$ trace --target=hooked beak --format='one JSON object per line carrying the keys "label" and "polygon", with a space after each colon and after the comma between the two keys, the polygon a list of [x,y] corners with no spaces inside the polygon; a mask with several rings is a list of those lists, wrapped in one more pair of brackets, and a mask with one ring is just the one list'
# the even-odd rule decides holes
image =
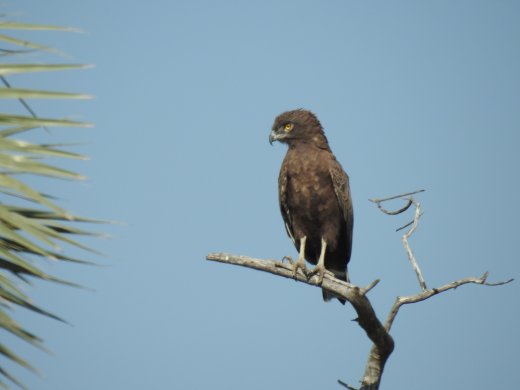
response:
{"label": "hooked beak", "polygon": [[281,138],[279,134],[275,131],[273,129],[270,133],[269,138],[269,142],[272,146],[273,143]]}

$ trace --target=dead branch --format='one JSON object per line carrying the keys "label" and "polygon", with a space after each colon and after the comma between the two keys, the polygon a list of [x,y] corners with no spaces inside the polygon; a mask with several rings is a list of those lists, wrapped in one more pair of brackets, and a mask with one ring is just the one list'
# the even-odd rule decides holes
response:
{"label": "dead branch", "polygon": [[[387,360],[394,348],[394,341],[377,317],[372,305],[366,295],[380,280],[376,280],[364,288],[334,278],[331,273],[326,273],[321,286],[318,282],[318,276],[313,276],[308,279],[302,272],[298,272],[295,279],[303,283],[323,288],[350,302],[357,314],[356,321],[374,344],[374,351],[371,355],[372,359],[362,381],[363,389],[377,389]],[[292,267],[288,264],[272,260],[266,260],[237,255],[222,253],[212,253],[207,255],[206,260],[215,261],[242,266],[293,279]]]}
{"label": "dead branch", "polygon": [[413,253],[410,247],[408,240],[415,231],[418,225],[419,219],[421,215],[420,210],[420,203],[416,202],[413,198],[410,198],[409,201],[416,206],[414,218],[410,230],[402,236],[402,240],[406,253],[407,251],[408,258],[417,277],[421,288],[423,291],[427,290],[426,283]]}
{"label": "dead branch", "polygon": [[[488,272],[480,277],[471,277],[460,279],[437,288],[428,288],[417,261],[408,241],[412,234],[416,231],[421,214],[420,204],[412,196],[425,190],[420,190],[404,194],[381,199],[370,199],[384,213],[390,215],[396,215],[404,212],[415,204],[414,220],[397,230],[399,230],[412,226],[401,238],[409,260],[416,274],[421,289],[420,293],[411,296],[397,297],[384,326],[382,325],[366,295],[370,291],[380,282],[378,278],[364,288],[334,278],[332,273],[326,272],[320,285],[317,274],[308,278],[301,270],[293,277],[293,266],[279,261],[253,258],[245,256],[222,253],[211,253],[206,256],[208,260],[237,265],[255,269],[299,281],[306,284],[320,287],[349,302],[355,310],[358,316],[355,320],[363,329],[373,343],[365,368],[360,390],[378,390],[385,365],[394,347],[394,342],[389,333],[392,325],[400,309],[404,305],[423,301],[433,296],[466,284],[477,284],[489,286],[497,286],[509,283],[514,279],[492,283],[487,282]],[[393,211],[386,210],[381,204],[386,201],[400,199],[406,200],[405,206]],[[337,380],[340,385],[350,390],[357,390],[341,380]]]}
{"label": "dead branch", "polygon": [[[414,219],[410,222],[399,228],[395,231],[399,231],[411,225],[412,226],[409,231],[402,236],[402,241],[409,260],[417,276],[420,286],[423,291],[427,290],[426,283],[414,255],[408,242],[408,240],[417,228],[419,220],[421,216],[420,203],[416,201],[412,196],[418,193],[424,192],[426,190],[423,189],[385,198],[377,198],[369,199],[369,201],[375,203],[382,212],[388,215],[396,215],[405,212],[413,204],[415,207]],[[402,199],[407,201],[406,206],[394,211],[389,211],[382,207],[382,203],[390,200],[394,200],[396,199]]]}
{"label": "dead branch", "polygon": [[[375,280],[366,287],[361,287],[334,278],[332,273],[326,272],[321,286],[318,282],[318,276],[314,275],[308,279],[300,270],[294,279],[291,265],[280,261],[261,259],[226,253],[211,253],[206,256],[207,260],[247,267],[298,281],[310,285],[323,288],[350,302],[358,315],[356,321],[373,343],[368,359],[363,377],[361,390],[378,390],[385,364],[394,348],[394,342],[389,333],[393,322],[401,306],[422,301],[448,290],[470,283],[492,286],[502,285],[510,282],[514,279],[503,282],[493,283],[487,283],[487,272],[481,278],[464,278],[437,288],[428,289],[416,295],[397,298],[391,310],[384,326],[380,322],[366,294],[379,283],[379,279]],[[337,382],[350,389],[355,389],[341,381]]]}
{"label": "dead branch", "polygon": [[[413,220],[395,231],[399,231],[411,225],[411,227],[401,238],[403,245],[413,269],[415,272],[422,292],[416,295],[403,297],[397,297],[395,302],[391,309],[385,324],[386,331],[390,332],[391,327],[396,316],[400,308],[404,305],[423,301],[433,296],[469,283],[491,286],[496,286],[511,283],[513,279],[504,282],[490,283],[486,282],[488,276],[487,272],[479,278],[471,277],[461,279],[442,286],[437,288],[428,289],[421,270],[410,246],[408,241],[411,236],[416,230],[421,216],[421,205],[411,196],[424,191],[424,189],[404,194],[381,199],[368,199],[377,204],[378,208],[384,213],[390,215],[397,215],[407,210],[412,204],[416,206]],[[406,205],[400,209],[390,212],[382,207],[381,203],[390,200],[399,199],[399,198],[407,200]],[[370,366],[373,362],[372,355],[376,350],[376,346],[373,346],[366,367],[366,371],[370,370]]]}
{"label": "dead branch", "polygon": [[[419,220],[421,216],[421,205],[411,195],[425,191],[423,190],[413,192],[381,199],[369,199],[378,205],[378,208],[386,214],[395,215],[407,210],[411,204],[415,205],[414,220],[402,227],[396,230],[398,231],[411,225],[410,230],[403,235],[401,239],[405,250],[408,256],[410,262],[417,276],[422,292],[416,295],[404,297],[397,297],[385,324],[385,329],[389,331],[396,316],[401,306],[407,304],[419,302],[427,299],[433,296],[448,290],[453,289],[465,284],[471,283],[492,286],[497,286],[513,282],[513,278],[507,281],[494,283],[487,283],[488,272],[487,272],[479,278],[471,277],[461,279],[442,286],[437,288],[428,289],[425,281],[419,266],[409,244],[408,240],[417,228]],[[382,203],[389,200],[399,199],[404,197],[407,201],[406,206],[394,212],[389,213],[379,205]]]}
{"label": "dead branch", "polygon": [[[422,189],[417,191],[402,194],[385,198],[373,198],[368,200],[372,202],[376,203],[377,207],[384,213],[388,215],[395,215],[400,214],[406,211],[413,203],[412,198],[404,198],[424,191],[426,190]],[[391,211],[386,209],[382,206],[382,203],[390,200],[394,200],[397,199],[404,199],[408,201],[402,208],[395,210]]]}
{"label": "dead branch", "polygon": [[515,279],[510,279],[506,281],[491,283],[487,283],[488,271],[480,277],[469,277],[458,280],[455,281],[437,288],[428,289],[416,295],[400,297],[397,297],[395,302],[391,309],[384,328],[389,331],[398,312],[401,306],[426,300],[427,299],[433,296],[449,290],[454,289],[465,284],[477,284],[489,286],[497,286],[506,284],[511,282]]}
{"label": "dead branch", "polygon": [[424,188],[420,190],[417,190],[412,192],[404,193],[405,194],[396,195],[384,198],[372,198],[368,200],[374,203],[380,203],[388,201],[407,197],[418,193],[425,192]]}
{"label": "dead branch", "polygon": [[350,390],[358,390],[358,389],[353,387],[342,381],[338,379],[337,381],[338,383],[339,384],[344,387]]}

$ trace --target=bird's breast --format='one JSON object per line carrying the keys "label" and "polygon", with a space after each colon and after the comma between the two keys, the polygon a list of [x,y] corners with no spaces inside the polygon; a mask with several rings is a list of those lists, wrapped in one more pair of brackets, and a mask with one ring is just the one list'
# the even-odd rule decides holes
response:
{"label": "bird's breast", "polygon": [[331,203],[336,203],[336,198],[330,177],[328,171],[316,170],[297,170],[290,177],[288,183],[288,195],[290,204],[302,211],[304,216],[311,220],[322,219],[325,215],[331,208]]}

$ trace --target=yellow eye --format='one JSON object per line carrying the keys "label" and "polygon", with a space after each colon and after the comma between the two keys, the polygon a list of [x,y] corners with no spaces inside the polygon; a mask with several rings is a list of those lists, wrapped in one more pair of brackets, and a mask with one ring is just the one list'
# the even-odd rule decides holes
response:
{"label": "yellow eye", "polygon": [[284,131],[287,132],[291,131],[293,128],[293,124],[291,123],[286,123],[283,127]]}

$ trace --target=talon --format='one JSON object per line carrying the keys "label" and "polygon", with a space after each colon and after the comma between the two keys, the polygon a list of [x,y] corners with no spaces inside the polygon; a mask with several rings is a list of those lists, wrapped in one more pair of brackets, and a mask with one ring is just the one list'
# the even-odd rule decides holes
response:
{"label": "talon", "polygon": [[329,272],[325,269],[325,267],[319,264],[311,271],[310,270],[309,277],[316,275],[317,273],[318,275],[318,280],[317,284],[321,285],[322,284],[325,273],[325,272]]}
{"label": "talon", "polygon": [[290,256],[284,256],[281,261],[282,261],[282,263],[286,260],[287,260],[289,264],[294,265],[294,262]]}
{"label": "talon", "polygon": [[294,264],[293,271],[293,278],[296,279],[298,269],[301,269],[304,275],[307,277],[307,270],[305,264],[305,259],[300,259]]}

